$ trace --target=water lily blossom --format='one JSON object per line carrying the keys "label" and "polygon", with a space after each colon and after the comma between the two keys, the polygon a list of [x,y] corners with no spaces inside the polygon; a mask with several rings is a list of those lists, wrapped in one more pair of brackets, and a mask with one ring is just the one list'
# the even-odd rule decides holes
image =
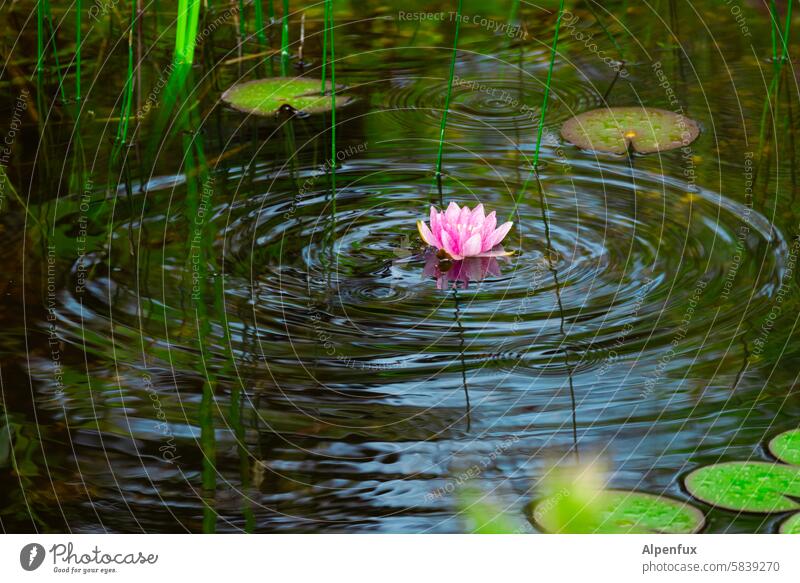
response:
{"label": "water lily blossom", "polygon": [[418,221],[417,225],[421,237],[426,243],[443,251],[453,260],[459,260],[470,257],[494,257],[510,255],[501,248],[497,248],[512,227],[513,222],[507,222],[498,227],[495,212],[485,215],[483,205],[479,204],[471,211],[466,205],[462,207],[452,201],[446,211],[439,211],[433,206],[430,210],[430,227],[422,220]]}

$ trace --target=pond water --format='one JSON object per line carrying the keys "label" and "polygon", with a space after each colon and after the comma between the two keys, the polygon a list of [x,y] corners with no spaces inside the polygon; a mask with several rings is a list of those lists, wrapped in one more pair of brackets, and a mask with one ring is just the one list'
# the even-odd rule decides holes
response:
{"label": "pond water", "polygon": [[[35,2],[13,8],[21,45],[7,53],[7,76],[1,90],[9,121],[22,87],[33,86],[7,172],[31,212],[26,214],[7,191],[1,217],[4,296],[0,313],[0,367],[5,425],[12,428],[18,469],[2,468],[2,528],[9,531],[131,532],[462,532],[467,527],[455,504],[458,487],[469,479],[521,520],[550,465],[604,457],[610,487],[692,499],[681,485],[687,471],[721,460],[769,459],[764,441],[798,424],[797,256],[800,213],[796,180],[797,80],[787,63],[778,98],[760,124],[772,67],[768,18],[756,3],[740,2],[741,21],[730,7],[711,0],[652,3],[606,2],[595,8],[618,48],[584,3],[574,6],[560,37],[540,155],[541,190],[529,176],[555,21],[552,2],[520,8],[525,29],[506,36],[492,29],[508,20],[508,3],[488,3],[462,23],[444,148],[440,194],[434,174],[454,33],[452,20],[406,21],[391,3],[353,3],[336,9],[336,78],[354,99],[336,112],[335,199],[330,181],[330,114],[270,121],[221,106],[218,96],[231,84],[269,74],[263,58],[238,60],[235,25],[224,20],[203,38],[180,110],[192,112],[160,133],[153,125],[171,56],[173,35],[151,16],[145,19],[140,105],[146,109],[117,165],[111,161],[127,66],[127,46],[118,17],[87,21],[80,125],[58,99],[58,78],[49,68],[43,96],[35,92],[35,28],[23,24]],[[434,204],[483,204],[504,220],[523,191],[505,247],[516,253],[467,286],[437,285],[415,225]],[[615,75],[605,56],[626,60],[625,74],[608,92],[609,105],[645,105],[686,113],[703,129],[690,147],[652,155],[621,156],[579,150],[558,136],[563,121],[601,105]],[[708,532],[772,532],[777,518],[718,510],[693,500],[706,514]],[[305,75],[320,76],[322,6],[306,9]],[[72,91],[72,17],[53,7],[68,91]],[[299,37],[300,15],[290,22],[293,43]],[[253,39],[242,47],[244,57],[260,50]]]}

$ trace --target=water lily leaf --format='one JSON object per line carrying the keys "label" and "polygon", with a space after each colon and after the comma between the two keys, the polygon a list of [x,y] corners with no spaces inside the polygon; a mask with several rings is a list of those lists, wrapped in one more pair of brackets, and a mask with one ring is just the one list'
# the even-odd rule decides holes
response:
{"label": "water lily leaf", "polygon": [[770,452],[778,459],[789,464],[800,466],[800,429],[795,429],[780,434],[772,439],[769,443],[768,447]]}
{"label": "water lily leaf", "polygon": [[800,504],[788,496],[800,497],[800,468],[776,463],[754,462],[727,462],[704,467],[695,470],[686,477],[685,484],[690,493],[697,498],[715,506],[731,510],[765,513],[781,512],[800,509]]}
{"label": "water lily leaf", "polygon": [[[331,97],[320,93],[321,82],[315,79],[301,78],[287,78],[279,77],[252,81],[236,84],[223,93],[222,100],[234,108],[245,113],[264,116],[273,116],[278,114],[282,109],[290,111],[295,110],[308,114],[320,113],[331,109]],[[351,100],[348,96],[336,94],[336,107],[342,106]],[[326,86],[326,91],[331,90],[329,81]]]}
{"label": "water lily leaf", "polygon": [[562,126],[561,133],[565,139],[583,149],[602,151],[623,154],[631,150],[640,153],[651,153],[674,149],[690,144],[699,136],[700,128],[695,121],[685,116],[657,108],[631,107],[611,107],[584,112],[566,121]]}
{"label": "water lily leaf", "polygon": [[595,513],[583,514],[580,528],[563,522],[564,514],[559,511],[560,498],[558,494],[541,500],[532,507],[532,515],[534,522],[544,531],[554,533],[598,533],[603,534],[626,533],[680,533],[685,534],[699,532],[706,522],[703,513],[692,505],[676,499],[639,492],[618,490],[603,490],[589,504],[595,507]]}
{"label": "water lily leaf", "polygon": [[790,516],[785,520],[781,524],[779,530],[780,534],[800,534],[800,513],[797,513]]}

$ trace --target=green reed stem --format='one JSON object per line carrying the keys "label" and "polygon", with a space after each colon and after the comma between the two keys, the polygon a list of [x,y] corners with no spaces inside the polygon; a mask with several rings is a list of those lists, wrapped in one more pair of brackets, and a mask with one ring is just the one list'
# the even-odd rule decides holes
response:
{"label": "green reed stem", "polygon": [[40,91],[43,84],[44,45],[44,0],[38,0],[37,5],[37,80]]}
{"label": "green reed stem", "polygon": [[321,78],[321,93],[323,96],[325,92],[326,72],[327,53],[328,41],[328,23],[330,18],[329,14],[330,8],[329,2],[326,0],[324,7],[323,45]]}
{"label": "green reed stem", "polygon": [[441,175],[443,149],[447,118],[452,92],[455,66],[457,55],[457,50],[462,11],[462,0],[458,0],[456,28],[455,27],[454,41],[450,64],[448,85],[440,129],[439,143],[438,150],[436,168],[436,178],[438,179]]}
{"label": "green reed stem", "polygon": [[787,13],[785,23],[784,33],[782,39],[782,48],[780,62],[781,67],[789,59],[788,48],[793,4],[790,0],[787,5]]}
{"label": "green reed stem", "polygon": [[[784,64],[788,61],[789,40],[791,28],[792,9],[793,3],[789,2],[787,8],[787,12],[783,36],[781,42],[782,46],[780,58],[777,55],[777,45],[773,43],[773,51],[775,68],[762,109],[759,132],[759,159],[762,155],[767,134],[767,114],[772,103],[773,95],[775,95],[776,99],[775,107],[777,108],[777,99],[780,87],[780,78]],[[773,28],[777,28],[777,20],[773,20]],[[776,19],[776,13],[772,18]]]}
{"label": "green reed stem", "polygon": [[255,11],[256,35],[258,42],[261,46],[265,46],[267,43],[265,32],[265,27],[263,13],[263,9],[261,0],[255,0],[254,3]]}
{"label": "green reed stem", "polygon": [[777,39],[779,32],[779,25],[777,9],[775,0],[770,0],[770,25],[773,62],[773,67],[777,73],[778,61],[778,56]]}
{"label": "green reed stem", "polygon": [[509,26],[516,20],[520,4],[520,0],[513,0],[511,7],[509,11],[508,20]]}
{"label": "green reed stem", "polygon": [[52,45],[56,71],[59,83],[59,91],[63,100],[66,104],[67,100],[64,79],[60,66],[56,42],[56,37],[49,0],[45,0],[45,17],[49,32],[49,43]]}
{"label": "green reed stem", "polygon": [[239,0],[239,26],[240,42],[243,42],[246,36],[245,8],[244,0]]}
{"label": "green reed stem", "polygon": [[281,41],[281,76],[286,77],[288,76],[289,66],[289,18],[289,0],[283,0],[282,32]]}
{"label": "green reed stem", "polygon": [[133,99],[134,79],[134,66],[133,33],[137,17],[136,0],[131,0],[131,16],[130,25],[128,33],[128,61],[126,82],[124,90],[123,100],[121,108],[120,123],[117,129],[116,142],[112,151],[112,162],[116,162],[120,152],[126,143],[129,123]]}
{"label": "green reed stem", "polygon": [[82,0],[76,0],[76,83],[75,81],[76,89],[76,100],[78,103],[81,99],[81,44],[82,40],[81,35]]}
{"label": "green reed stem", "polygon": [[538,177],[538,166],[545,118],[547,110],[552,79],[552,74],[556,57],[560,28],[561,23],[564,11],[564,0],[560,0],[559,8],[551,51],[550,60],[545,85],[545,90],[542,103],[539,122],[537,132],[537,136],[533,162],[531,168],[522,188],[516,198],[514,206],[509,216],[513,217],[531,178],[534,174]]}
{"label": "green reed stem", "polygon": [[332,203],[332,210],[335,218],[336,198],[336,94],[335,61],[334,27],[333,0],[326,0],[328,17],[328,24],[330,28],[329,36],[330,44],[330,57],[331,61],[330,65],[331,85],[331,181]]}
{"label": "green reed stem", "polygon": [[192,64],[196,45],[196,38],[199,19],[199,13],[201,0],[179,0],[178,9],[175,46],[173,57],[173,64]]}

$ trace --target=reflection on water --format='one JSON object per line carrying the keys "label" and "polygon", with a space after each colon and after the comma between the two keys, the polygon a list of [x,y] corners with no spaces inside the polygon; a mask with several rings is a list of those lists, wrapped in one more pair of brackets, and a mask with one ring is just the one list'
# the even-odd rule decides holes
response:
{"label": "reflection on water", "polygon": [[[629,77],[617,80],[608,98],[613,105],[672,106],[649,68],[657,60],[684,108],[705,130],[690,150],[633,158],[582,152],[558,141],[558,128],[567,117],[598,106],[615,74],[568,35],[554,73],[553,102],[543,136],[541,190],[531,182],[504,243],[513,257],[442,262],[418,240],[415,224],[440,197],[431,184],[452,34],[446,24],[431,24],[427,42],[404,26],[384,30],[385,21],[337,17],[337,74],[359,98],[337,114],[336,201],[331,199],[329,118],[254,120],[217,105],[219,92],[237,80],[262,74],[242,61],[226,65],[227,27],[207,45],[180,101],[188,107],[172,129],[157,134],[152,165],[143,145],[118,152],[126,161],[105,190],[105,165],[111,149],[106,126],[125,73],[107,70],[88,96],[96,119],[84,118],[80,142],[48,120],[42,156],[26,146],[9,174],[30,182],[32,211],[46,227],[44,235],[20,209],[5,207],[0,219],[5,245],[0,368],[5,434],[14,436],[12,454],[0,455],[3,529],[80,531],[454,532],[464,528],[448,496],[435,496],[477,463],[477,484],[521,516],[550,460],[572,460],[578,451],[600,452],[609,459],[611,486],[685,498],[679,477],[705,462],[761,456],[762,439],[795,425],[800,408],[794,385],[800,348],[794,336],[797,309],[795,153],[788,132],[772,138],[772,152],[756,173],[758,121],[762,112],[761,73],[732,24],[704,1],[704,22],[682,13],[679,50],[669,50],[674,40],[645,6],[635,6],[629,23],[641,46],[626,36]],[[465,25],[447,131],[441,197],[472,206],[480,201],[505,218],[526,181],[548,57],[538,42],[514,42]],[[706,509],[710,532],[769,530],[760,518]],[[553,19],[532,9],[525,16],[531,38],[551,39]],[[156,87],[170,55],[156,51],[142,84]],[[37,147],[39,127],[30,122],[20,138]],[[585,26],[604,39],[591,14],[575,8]],[[314,46],[305,46],[308,74],[316,76]],[[133,141],[153,138],[145,119]],[[308,10],[309,39],[317,23]]]}
{"label": "reflection on water", "polygon": [[[499,261],[496,257],[471,257],[459,260],[440,259],[436,253],[428,253],[422,275],[436,279],[436,288],[442,290],[462,284],[466,289],[470,282],[481,282],[488,276],[500,277],[501,273]],[[498,252],[503,253],[502,246]]]}

